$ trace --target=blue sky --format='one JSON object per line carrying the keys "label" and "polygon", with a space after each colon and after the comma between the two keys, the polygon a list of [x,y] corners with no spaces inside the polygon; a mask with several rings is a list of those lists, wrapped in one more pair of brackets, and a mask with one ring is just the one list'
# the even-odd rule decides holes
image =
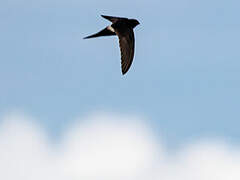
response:
{"label": "blue sky", "polygon": [[[38,124],[41,124],[52,137],[60,137],[67,127],[71,126],[77,117],[97,112],[110,112],[122,114],[130,114],[144,117],[153,128],[155,133],[160,136],[170,145],[181,144],[195,139],[210,137],[222,139],[239,145],[240,134],[239,130],[240,82],[240,53],[239,49],[240,41],[239,2],[234,0],[226,1],[205,0],[199,1],[178,0],[164,1],[130,1],[125,0],[117,2],[104,0],[100,1],[50,0],[51,1],[8,0],[0,2],[0,64],[0,117],[12,111],[24,112],[34,117]],[[83,40],[82,38],[107,26],[109,22],[100,17],[101,14],[130,17],[138,19],[141,24],[135,29],[136,43],[136,50],[134,62],[130,70],[125,76],[121,76],[120,65],[120,52],[117,38],[113,37],[90,40]]]}
{"label": "blue sky", "polygon": [[[128,1],[90,0],[86,1],[66,0],[8,0],[0,2],[0,161],[0,179],[17,180],[49,180],[54,178],[60,180],[78,179],[95,180],[137,180],[149,179],[156,180],[191,180],[196,179],[239,180],[240,156],[240,133],[239,129],[240,85],[240,43],[239,1],[208,0]],[[134,61],[130,70],[125,76],[121,76],[120,63],[120,53],[117,37],[113,37],[84,40],[82,38],[107,26],[109,22],[100,17],[101,14],[137,18],[141,24],[135,28],[136,50]]]}

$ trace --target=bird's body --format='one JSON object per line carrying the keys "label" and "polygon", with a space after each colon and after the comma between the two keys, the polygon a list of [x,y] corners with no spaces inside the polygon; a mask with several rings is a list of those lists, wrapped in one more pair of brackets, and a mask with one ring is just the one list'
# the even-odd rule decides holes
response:
{"label": "bird's body", "polygon": [[124,75],[129,69],[132,63],[134,55],[134,50],[135,42],[133,29],[140,23],[137,20],[133,19],[129,19],[121,17],[117,17],[107,16],[102,15],[102,17],[112,22],[112,24],[95,34],[86,37],[83,39],[93,38],[103,36],[108,36],[117,35],[119,39],[120,48],[121,52],[121,62],[122,74]]}

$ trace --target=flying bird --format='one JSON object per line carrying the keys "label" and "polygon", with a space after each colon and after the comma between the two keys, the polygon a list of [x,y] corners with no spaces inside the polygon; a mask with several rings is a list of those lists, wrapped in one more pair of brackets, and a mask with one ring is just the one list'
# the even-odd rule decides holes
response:
{"label": "flying bird", "polygon": [[112,24],[95,34],[85,37],[84,39],[94,38],[102,36],[110,36],[117,35],[119,39],[119,42],[121,54],[121,65],[122,73],[124,76],[129,69],[132,63],[134,55],[134,51],[135,41],[133,29],[138,25],[141,24],[135,19],[130,19],[122,17],[114,17],[112,16],[100,15],[104,18],[112,22]]}

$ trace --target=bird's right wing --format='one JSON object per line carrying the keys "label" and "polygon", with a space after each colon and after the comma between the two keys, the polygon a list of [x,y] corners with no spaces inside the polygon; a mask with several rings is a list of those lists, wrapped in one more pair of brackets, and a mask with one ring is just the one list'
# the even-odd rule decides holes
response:
{"label": "bird's right wing", "polygon": [[121,17],[117,17],[111,16],[101,15],[102,17],[108,20],[113,23],[115,23],[119,20],[123,19],[127,19],[128,18]]}

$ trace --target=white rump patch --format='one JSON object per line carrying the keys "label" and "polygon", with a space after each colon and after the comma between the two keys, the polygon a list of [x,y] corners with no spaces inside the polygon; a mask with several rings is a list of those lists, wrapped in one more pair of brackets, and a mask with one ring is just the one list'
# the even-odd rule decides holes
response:
{"label": "white rump patch", "polygon": [[111,27],[113,26],[109,26],[106,28],[112,32],[115,32],[114,28]]}

